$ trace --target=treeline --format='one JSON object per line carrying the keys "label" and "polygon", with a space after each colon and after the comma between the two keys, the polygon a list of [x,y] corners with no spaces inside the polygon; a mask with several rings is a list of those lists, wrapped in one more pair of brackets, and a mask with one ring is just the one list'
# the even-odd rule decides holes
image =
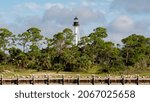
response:
{"label": "treeline", "polygon": [[108,36],[106,28],[99,27],[95,29],[87,36],[83,36],[77,45],[73,45],[74,35],[71,29],[67,28],[61,32],[54,34],[53,38],[49,38],[45,37],[41,34],[41,30],[37,28],[31,28],[21,34],[14,34],[6,28],[0,28],[0,65],[14,65],[20,69],[37,69],[38,71],[43,70],[50,70],[59,72],[60,71],[81,71],[85,72],[91,69],[96,67],[98,73],[104,72],[117,71],[125,69],[129,66],[137,68],[148,68],[150,65],[150,38],[147,38],[142,35],[133,34],[121,40],[124,45],[116,45],[112,42],[110,42],[103,40]]}

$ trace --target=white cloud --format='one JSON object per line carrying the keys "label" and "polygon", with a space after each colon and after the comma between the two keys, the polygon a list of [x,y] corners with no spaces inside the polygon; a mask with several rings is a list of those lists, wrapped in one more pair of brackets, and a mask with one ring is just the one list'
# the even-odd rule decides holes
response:
{"label": "white cloud", "polygon": [[[11,22],[14,22],[10,24],[8,24],[9,21],[1,22],[0,26],[8,27],[17,34],[25,31],[29,28],[35,26],[33,27],[37,27],[42,30],[42,34],[45,36],[50,37],[54,34],[62,30],[67,27],[72,28],[73,18],[76,16],[78,16],[80,23],[80,29],[81,33],[85,32],[83,33],[89,34],[94,28],[102,25],[106,25],[109,34],[109,38],[111,41],[118,42],[123,38],[133,33],[141,34],[145,35],[150,31],[149,26],[150,28],[150,23],[149,19],[141,19],[138,14],[137,11],[141,11],[145,13],[144,8],[141,7],[137,8],[131,5],[140,5],[139,0],[138,0],[133,4],[132,0],[101,0],[84,0],[79,3],[80,2],[70,2],[66,4],[62,3],[52,3],[48,2],[44,4],[38,4],[33,2],[23,3],[25,4],[20,4],[16,6],[15,7],[10,14],[4,16],[5,20],[9,18]],[[113,11],[111,12],[108,10],[111,2],[113,7],[110,8],[116,8],[111,10]],[[136,13],[137,15],[132,16],[132,12]],[[4,19],[0,17],[0,21],[4,21]],[[145,11],[148,13],[149,8]],[[105,22],[109,20],[108,24]],[[145,4],[145,2],[147,0],[143,0]],[[130,12],[126,13],[122,11]],[[7,16],[11,14],[11,17]],[[148,3],[150,0],[146,2]],[[116,12],[117,9],[118,12]],[[14,12],[16,13],[11,13]],[[150,16],[145,16],[148,17]]]}
{"label": "white cloud", "polygon": [[[61,27],[61,29],[62,29],[66,27],[72,28],[70,27],[72,27],[73,19],[75,16],[78,16],[80,25],[80,30],[82,31],[81,34],[83,34],[83,32],[87,33],[87,31],[88,31],[90,30],[85,28],[83,27],[86,27],[88,25],[92,26],[91,27],[90,31],[91,29],[94,29],[95,28],[92,28],[94,26],[93,23],[94,21],[94,23],[98,23],[99,25],[105,22],[105,18],[104,14],[99,11],[95,11],[92,9],[87,7],[83,7],[79,6],[78,8],[74,7],[70,7],[69,9],[68,7],[60,8],[59,6],[55,6],[53,7],[52,7],[47,10],[46,11],[43,17],[43,22],[53,24],[56,29],[57,26],[59,32]],[[85,31],[83,31],[83,29],[87,30]],[[88,32],[89,35],[90,32],[89,32]]]}
{"label": "white cloud", "polygon": [[144,14],[142,13],[148,14],[146,13],[150,14],[150,9],[149,4],[150,6],[150,0],[115,0],[112,2],[111,9],[113,8],[117,10],[122,10],[132,14],[136,14],[140,13]]}
{"label": "white cloud", "polygon": [[32,2],[26,2],[28,3],[20,4],[16,5],[15,8],[18,9],[25,10],[23,9],[28,9],[34,11],[36,11],[42,8],[41,7],[39,4]]}
{"label": "white cloud", "polygon": [[110,25],[114,31],[127,33],[131,31],[132,31],[133,27],[134,29],[134,24],[133,20],[129,17],[125,15],[121,15],[123,16],[120,16],[113,21],[112,22]]}
{"label": "white cloud", "polygon": [[84,0],[82,3],[83,6],[95,6],[96,4],[96,2],[87,0]]}
{"label": "white cloud", "polygon": [[107,27],[108,29],[109,37],[108,39],[114,42],[119,43],[117,42],[121,43],[121,39],[122,39],[132,34],[139,34],[147,36],[149,35],[147,34],[150,30],[149,28],[150,26],[150,22],[147,21],[149,20],[141,20],[137,21],[130,17],[126,15],[122,15],[116,18],[110,23],[109,23]]}
{"label": "white cloud", "polygon": [[[33,3],[34,4],[26,3],[25,4],[21,4],[16,6],[15,9],[16,14],[15,21],[13,24],[8,24],[10,29],[17,34],[25,31],[31,27],[37,27],[42,30],[42,34],[45,36],[50,37],[52,37],[52,35],[58,32],[63,30],[63,29],[68,27],[71,28],[72,28],[73,20],[75,16],[78,16],[80,23],[80,31],[85,32],[87,31],[86,27],[88,25],[90,25],[92,30],[93,29],[94,29],[92,24],[94,23],[98,23],[100,24],[105,22],[105,18],[104,14],[97,10],[95,10],[92,8],[79,5],[78,8],[76,6],[72,6],[77,4],[74,4],[71,6],[58,3],[48,3],[41,5],[40,5]],[[37,10],[38,10],[38,12],[34,12]],[[83,31],[84,28],[86,31]],[[32,7],[31,5],[33,5],[33,9]],[[88,34],[90,33],[89,31]],[[31,11],[32,9],[32,13]],[[16,8],[17,7],[19,8]],[[22,9],[19,9],[20,8]],[[42,12],[44,13],[41,13]]]}
{"label": "white cloud", "polygon": [[64,5],[60,3],[47,3],[44,5],[45,9],[49,9],[53,7],[65,8],[64,7]]}

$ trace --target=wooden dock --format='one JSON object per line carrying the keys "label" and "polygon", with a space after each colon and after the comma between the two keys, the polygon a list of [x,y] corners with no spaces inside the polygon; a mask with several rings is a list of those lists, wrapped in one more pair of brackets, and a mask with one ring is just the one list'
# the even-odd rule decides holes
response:
{"label": "wooden dock", "polygon": [[130,84],[135,85],[150,85],[150,77],[138,77],[140,76],[128,77],[123,76],[117,77],[113,77],[109,76],[105,77],[101,77],[93,75],[86,77],[80,77],[80,75],[73,76],[67,77],[64,75],[59,75],[59,77],[55,77],[51,75],[45,75],[41,77],[39,76],[33,75],[28,77],[16,76],[12,78],[4,78],[2,75],[0,78],[0,85],[26,85],[24,84],[31,85],[40,85],[44,84],[49,85],[127,85],[125,84],[130,85]]}

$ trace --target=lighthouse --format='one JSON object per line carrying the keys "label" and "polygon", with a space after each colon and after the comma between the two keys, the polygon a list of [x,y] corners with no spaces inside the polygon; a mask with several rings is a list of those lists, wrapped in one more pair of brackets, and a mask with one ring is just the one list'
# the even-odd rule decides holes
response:
{"label": "lighthouse", "polygon": [[75,36],[74,40],[74,44],[77,45],[80,38],[79,37],[79,22],[77,17],[74,18],[73,27],[74,27],[73,32]]}

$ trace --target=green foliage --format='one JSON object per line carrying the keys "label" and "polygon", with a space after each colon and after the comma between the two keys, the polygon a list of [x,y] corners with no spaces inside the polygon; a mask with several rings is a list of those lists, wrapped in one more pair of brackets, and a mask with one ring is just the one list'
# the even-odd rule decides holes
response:
{"label": "green foliage", "polygon": [[26,52],[30,49],[28,48],[29,46],[31,36],[30,33],[26,32],[23,33],[18,35],[18,44],[23,47],[23,52]]}
{"label": "green foliage", "polygon": [[[0,64],[10,64],[17,67],[19,69],[34,69],[38,71],[45,70],[56,71],[57,73],[61,71],[82,72],[95,74],[93,73],[104,73],[108,74],[112,72],[123,73],[127,69],[131,71],[136,68],[141,70],[149,68],[150,64],[150,38],[147,38],[141,35],[133,34],[123,39],[122,38],[123,47],[118,47],[112,42],[105,41],[104,39],[108,36],[106,28],[98,27],[92,31],[93,32],[86,36],[83,36],[78,43],[78,45],[73,44],[74,35],[71,29],[67,28],[60,32],[54,34],[53,38],[47,38],[41,35],[41,30],[37,28],[32,27],[23,33],[16,36],[11,32],[5,28],[0,28]],[[131,65],[131,68],[127,67]]]}
{"label": "green foliage", "polygon": [[6,65],[6,60],[5,59],[7,58],[7,54],[5,54],[5,52],[0,50],[0,62],[1,64],[5,63]]}
{"label": "green foliage", "polygon": [[11,33],[8,29],[4,28],[0,28],[0,40],[1,38],[0,43],[0,49],[4,51],[5,51],[8,46],[9,46],[12,39],[11,40],[12,35],[12,31]]}
{"label": "green foliage", "polygon": [[145,68],[148,67],[150,58],[150,49],[149,51],[150,47],[150,42],[149,38],[145,38],[144,36],[140,35],[133,34],[128,37],[124,39],[122,39],[122,41],[124,45],[124,47],[122,49],[122,54],[125,59],[123,60],[125,60],[125,64],[128,65],[133,65],[137,67]]}

